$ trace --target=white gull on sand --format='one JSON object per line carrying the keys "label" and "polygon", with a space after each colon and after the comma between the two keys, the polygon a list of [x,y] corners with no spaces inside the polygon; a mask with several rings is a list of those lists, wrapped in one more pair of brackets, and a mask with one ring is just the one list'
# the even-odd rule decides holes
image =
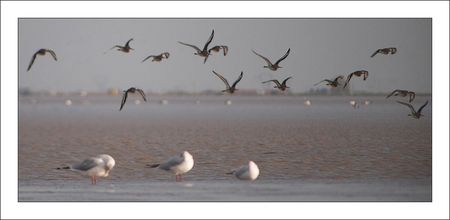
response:
{"label": "white gull on sand", "polygon": [[56,169],[69,169],[80,173],[83,175],[89,176],[91,179],[91,184],[95,185],[97,181],[95,177],[107,177],[112,169],[115,165],[115,161],[110,155],[104,154],[102,154],[95,157],[88,158],[77,164],[70,166],[59,168]]}
{"label": "white gull on sand", "polygon": [[192,169],[194,165],[194,160],[192,156],[189,152],[185,151],[179,155],[174,156],[169,158],[166,162],[160,164],[146,165],[149,167],[153,168],[157,168],[174,173],[176,176],[176,181],[178,182],[182,180],[182,174],[186,173]]}
{"label": "white gull on sand", "polygon": [[257,165],[253,161],[250,161],[249,160],[248,165],[241,166],[241,167],[226,174],[231,174],[235,175],[238,179],[243,180],[252,180],[250,181],[256,180],[259,175],[259,169]]}

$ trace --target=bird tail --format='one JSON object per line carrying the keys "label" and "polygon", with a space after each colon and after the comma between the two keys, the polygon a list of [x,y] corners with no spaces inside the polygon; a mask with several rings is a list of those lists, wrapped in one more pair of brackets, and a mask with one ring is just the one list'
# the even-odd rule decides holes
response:
{"label": "bird tail", "polygon": [[152,168],[156,168],[161,164],[154,164],[150,165],[147,165],[147,167]]}
{"label": "bird tail", "polygon": [[64,167],[60,167],[56,168],[57,170],[66,169],[70,169],[70,167],[68,166]]}

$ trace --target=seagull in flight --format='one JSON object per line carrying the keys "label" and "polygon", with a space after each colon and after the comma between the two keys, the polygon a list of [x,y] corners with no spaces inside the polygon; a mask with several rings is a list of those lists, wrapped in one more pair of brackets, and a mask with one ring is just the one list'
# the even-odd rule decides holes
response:
{"label": "seagull in flight", "polygon": [[280,84],[281,83],[277,80],[276,79],[270,80],[263,82],[262,83],[274,82],[276,85],[275,84],[274,88],[277,88],[281,90],[281,91],[285,91],[287,87],[288,88],[291,88],[286,85],[287,80],[291,79],[293,77],[289,77],[287,78]]}
{"label": "seagull in flight", "polygon": [[145,58],[142,62],[144,62],[148,59],[153,57],[152,62],[156,61],[159,62],[163,59],[168,59],[170,55],[168,52],[164,52],[159,55],[151,55]]}
{"label": "seagull in flight", "polygon": [[34,53],[27,69],[28,72],[31,68],[33,64],[34,63],[37,56],[38,55],[43,56],[47,54],[45,53],[50,53],[54,60],[57,61],[57,59],[56,55],[54,51],[50,49],[39,49],[38,51]]}
{"label": "seagull in flight", "polygon": [[197,46],[185,43],[179,41],[177,42],[183,45],[191,47],[197,51],[193,54],[206,58],[204,60],[204,64],[209,56],[208,47],[212,40],[214,36],[214,30],[212,30],[212,32],[210,36],[204,46],[202,50],[200,50]]}
{"label": "seagull in flight", "polygon": [[224,83],[226,87],[226,89],[221,91],[223,92],[227,92],[231,94],[232,94],[237,90],[236,87],[237,83],[242,79],[243,75],[243,71],[241,71],[241,73],[238,78],[233,84],[234,85],[230,86],[226,78],[225,78],[221,75],[213,70],[212,72],[221,79]]}
{"label": "seagull in flight", "polygon": [[129,43],[134,39],[133,38],[129,39],[126,43],[125,46],[116,45],[109,50],[116,48],[117,48],[118,51],[121,51],[125,53],[129,53],[131,51],[129,50],[134,50],[134,49],[130,47]]}
{"label": "seagull in flight", "polygon": [[397,51],[398,50],[394,47],[391,47],[387,48],[382,48],[375,51],[371,56],[371,58],[372,58],[379,53],[382,54],[386,55],[391,54],[395,54]]}
{"label": "seagull in flight", "polygon": [[325,79],[313,85],[315,86],[323,82],[327,82],[326,86],[327,85],[333,87],[337,87],[339,84],[338,80],[341,79],[345,78],[343,77],[345,76],[340,75],[333,80]]}
{"label": "seagull in flight", "polygon": [[63,169],[67,169],[81,173],[83,175],[89,176],[91,180],[91,184],[94,185],[97,183],[97,177],[107,177],[115,165],[115,161],[110,155],[104,154],[102,154],[97,156],[86,159],[79,163],[69,166],[57,168],[55,168],[59,170]]}
{"label": "seagull in flight", "polygon": [[406,90],[401,90],[397,89],[395,90],[387,96],[385,97],[388,98],[392,96],[392,95],[397,96],[405,97],[409,95],[409,102],[411,103],[415,98],[415,92],[410,91]]}
{"label": "seagull in flight", "polygon": [[142,97],[145,102],[147,101],[146,98],[144,91],[142,89],[134,88],[136,87],[132,87],[127,90],[122,92],[124,92],[122,99],[121,104],[119,111],[121,111],[123,107],[126,102],[128,95],[128,93],[133,93],[138,92]]}
{"label": "seagull in flight", "polygon": [[416,119],[418,119],[422,116],[424,116],[421,113],[422,109],[428,104],[428,100],[416,111],[412,105],[411,104],[399,101],[396,101],[401,104],[409,107],[411,111],[411,112],[412,113],[407,115],[410,116]]}
{"label": "seagull in flight", "polygon": [[253,49],[252,52],[266,61],[267,65],[268,66],[264,66],[264,68],[268,68],[273,71],[275,71],[279,68],[283,68],[280,66],[279,67],[279,63],[285,59],[289,54],[290,52],[290,48],[289,48],[283,57],[282,57],[277,61],[273,64],[272,63],[270,60],[254,51]]}
{"label": "seagull in flight", "polygon": [[348,84],[353,75],[357,76],[358,77],[363,76],[363,80],[366,80],[368,77],[368,71],[364,70],[359,70],[357,71],[356,71],[352,73],[350,73],[347,77],[347,79],[345,83],[343,88],[345,88]]}

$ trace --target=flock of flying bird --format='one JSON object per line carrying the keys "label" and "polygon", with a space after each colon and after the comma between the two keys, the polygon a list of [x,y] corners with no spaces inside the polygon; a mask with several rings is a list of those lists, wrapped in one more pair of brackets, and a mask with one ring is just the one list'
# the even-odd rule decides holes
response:
{"label": "flock of flying bird", "polygon": [[[115,160],[109,155],[102,154],[95,157],[88,158],[80,163],[56,169],[68,169],[80,172],[90,177],[92,184],[96,184],[96,177],[106,177],[115,164]],[[174,173],[176,177],[176,181],[181,181],[181,175],[191,170],[194,164],[193,156],[189,152],[185,151],[179,155],[173,156],[163,163],[146,165],[151,168],[157,168]],[[181,44],[193,48],[195,51],[194,55],[204,58],[203,62],[204,64],[212,53],[222,50],[225,57],[228,53],[228,46],[222,45],[218,45],[208,48],[214,37],[214,29],[212,32],[202,49],[194,45],[178,41]],[[415,93],[411,91],[397,89],[385,97],[398,96],[404,97],[409,96],[409,103],[398,101],[397,102],[410,108],[412,117],[418,119],[422,116],[421,111],[428,104],[428,100],[416,111],[414,107],[410,104],[415,98]],[[249,180],[255,180],[259,174],[259,168],[252,160],[247,164],[226,174],[234,174],[238,179]],[[243,77],[243,70],[231,86],[226,78],[214,70],[211,72],[224,82],[226,89],[221,91],[233,94],[237,89],[236,87]],[[267,65],[263,67],[276,72],[280,67],[280,62],[287,58],[290,52],[290,47],[285,54],[274,63],[262,55],[252,50],[253,53],[264,60]],[[142,89],[132,87],[123,92],[120,110],[124,107],[129,93],[137,93],[142,96],[143,100],[147,101],[145,93]],[[57,61],[56,53],[50,49],[40,49],[33,55],[27,70],[28,72],[34,63],[38,55],[43,56],[48,53]],[[343,89],[347,86],[352,77],[362,77],[365,81],[368,77],[368,71],[364,70],[360,70],[350,73],[347,77]],[[333,87],[337,87],[342,84],[339,81],[344,79],[344,76],[340,75],[331,80],[325,79],[313,85],[316,86],[323,82],[328,86]],[[272,82],[276,85],[274,87],[284,92],[288,87],[286,82],[293,77],[288,77],[281,82],[275,79],[262,82],[263,84]],[[142,62],[152,58],[152,62],[159,62],[164,59],[168,59],[170,55],[167,51],[157,55],[151,55],[146,57]],[[398,50],[393,47],[377,49],[371,56],[371,58],[378,54],[395,54]],[[133,39],[132,38],[126,42],[124,46],[116,45],[109,50],[116,49],[121,52],[128,53],[132,50],[130,43]]]}

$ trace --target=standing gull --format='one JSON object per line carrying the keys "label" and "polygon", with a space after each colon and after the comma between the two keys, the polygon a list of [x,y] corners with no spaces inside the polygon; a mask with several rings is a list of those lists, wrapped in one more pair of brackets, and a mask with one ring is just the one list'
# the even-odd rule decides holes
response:
{"label": "standing gull", "polygon": [[313,85],[315,86],[323,82],[327,82],[326,85],[333,87],[337,87],[339,84],[339,79],[343,79],[344,77],[341,75],[340,75],[333,80],[325,79]]}
{"label": "standing gull", "polygon": [[247,165],[242,166],[239,168],[228,173],[226,174],[231,174],[235,175],[238,179],[243,180],[252,180],[250,181],[256,180],[259,175],[259,169],[257,165],[253,161],[249,161]]}
{"label": "standing gull", "polygon": [[118,48],[117,49],[118,51],[122,51],[123,52],[128,53],[131,51],[129,50],[134,50],[134,49],[130,47],[129,43],[134,39],[133,38],[129,39],[126,43],[125,46],[116,45],[110,49]]}
{"label": "standing gull", "polygon": [[159,55],[151,55],[145,58],[142,62],[143,62],[150,58],[154,58],[152,60],[152,62],[156,61],[159,62],[163,59],[168,59],[170,55],[168,52],[164,52]]}
{"label": "standing gull", "polygon": [[147,165],[148,167],[153,168],[157,168],[174,173],[176,177],[176,181],[178,182],[182,180],[182,174],[186,173],[192,169],[194,165],[194,160],[192,156],[189,152],[185,151],[179,155],[171,157],[165,162],[160,164]]}
{"label": "standing gull", "polygon": [[91,180],[91,185],[95,185],[97,181],[96,177],[107,177],[112,169],[115,165],[115,161],[110,155],[104,154],[102,154],[95,157],[92,157],[84,160],[80,163],[65,167],[57,168],[55,169],[69,169],[80,173],[83,175],[89,176]]}
{"label": "standing gull", "polygon": [[122,92],[124,92],[122,99],[121,104],[119,111],[122,110],[123,107],[127,99],[128,93],[135,93],[137,91],[142,97],[145,102],[147,101],[146,98],[144,91],[142,89],[134,88],[136,87],[132,87],[127,90]]}
{"label": "standing gull", "polygon": [[388,48],[384,48],[376,50],[371,56],[371,58],[372,58],[379,53],[382,54],[386,55],[391,54],[395,54],[397,51],[398,50],[394,47],[390,47]]}
{"label": "standing gull", "polygon": [[387,96],[385,97],[388,98],[392,96],[392,95],[397,96],[405,97],[409,95],[409,102],[411,103],[415,98],[415,92],[410,91],[406,90],[401,90],[397,89],[395,90]]}
{"label": "standing gull", "polygon": [[51,56],[55,59],[53,60],[57,61],[57,59],[56,55],[54,51],[49,49],[39,49],[38,51],[33,54],[35,55],[33,55],[28,67],[27,70],[28,71],[30,70],[37,56],[37,55],[44,56],[47,52],[51,54]]}
{"label": "standing gull", "polygon": [[289,48],[283,57],[281,57],[274,65],[270,60],[254,51],[253,49],[252,52],[266,61],[267,65],[268,66],[264,66],[264,68],[268,68],[273,71],[275,71],[279,68],[283,68],[280,66],[279,67],[279,63],[283,60],[288,56],[290,52],[290,48]]}
{"label": "standing gull", "polygon": [[401,104],[409,107],[411,111],[411,112],[412,113],[407,115],[410,116],[416,119],[418,119],[422,116],[424,116],[421,113],[422,109],[428,104],[428,100],[417,110],[419,111],[415,111],[414,107],[411,104],[399,101],[396,101]]}
{"label": "standing gull", "polygon": [[273,87],[276,88],[277,88],[281,90],[281,91],[285,91],[287,87],[288,88],[291,88],[286,85],[287,80],[291,79],[293,77],[289,77],[287,78],[280,84],[281,83],[277,80],[276,79],[272,80],[269,80],[261,83],[275,82],[273,83],[277,84]]}
{"label": "standing gull", "polygon": [[232,94],[237,90],[236,87],[237,83],[241,80],[243,76],[243,72],[241,70],[241,73],[237,80],[235,81],[231,87],[230,86],[226,78],[225,78],[221,75],[213,70],[212,72],[222,80],[226,86],[226,89],[221,91],[223,92],[227,92],[231,94]]}
{"label": "standing gull", "polygon": [[364,70],[359,70],[357,71],[356,71],[352,73],[350,73],[347,77],[347,79],[344,85],[344,89],[348,84],[353,75],[357,76],[358,77],[363,76],[363,80],[366,80],[368,77],[368,71]]}

